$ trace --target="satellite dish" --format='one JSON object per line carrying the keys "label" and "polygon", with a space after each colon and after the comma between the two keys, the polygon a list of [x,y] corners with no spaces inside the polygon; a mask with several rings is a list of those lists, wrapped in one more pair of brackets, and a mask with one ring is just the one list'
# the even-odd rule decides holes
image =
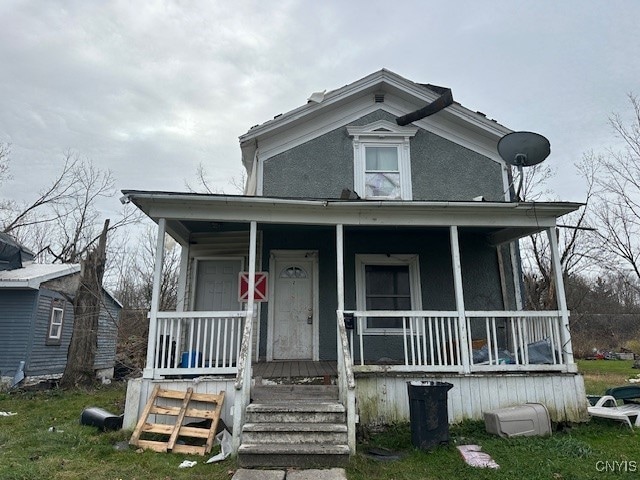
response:
{"label": "satellite dish", "polygon": [[497,148],[500,155],[506,162],[518,168],[520,180],[516,195],[519,199],[522,190],[523,182],[523,167],[533,166],[542,162],[550,155],[550,142],[543,136],[536,133],[522,131],[524,132],[513,132],[502,137],[498,143]]}

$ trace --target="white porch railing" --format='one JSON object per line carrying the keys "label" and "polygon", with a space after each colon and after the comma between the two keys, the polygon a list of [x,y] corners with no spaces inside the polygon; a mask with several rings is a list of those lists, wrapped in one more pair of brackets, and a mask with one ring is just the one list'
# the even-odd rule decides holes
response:
{"label": "white porch railing", "polygon": [[[472,351],[470,351],[471,371],[494,370],[557,370],[574,362],[570,350],[566,349],[562,334],[563,322],[561,311],[475,311],[466,313],[467,329],[475,334],[482,341],[483,345],[475,344],[483,354],[476,355],[476,362]],[[504,330],[501,342],[499,330]]]}
{"label": "white porch railing", "polygon": [[337,313],[337,369],[340,400],[346,409],[348,442],[351,454],[355,454],[356,448],[356,399],[355,392],[356,384],[353,372],[353,365],[349,342],[345,326],[343,312],[338,310]]}
{"label": "white porch railing", "polygon": [[249,309],[246,313],[246,318],[241,347],[238,359],[238,367],[234,384],[235,394],[233,414],[233,451],[237,452],[241,442],[241,432],[245,417],[245,410],[250,401],[251,384],[252,374],[251,364],[252,354],[252,344],[253,312]]}
{"label": "white porch railing", "polygon": [[240,348],[243,327],[246,311],[211,312],[199,311],[195,312],[159,312],[150,318],[150,322],[155,322],[155,330],[154,349],[146,354],[152,356],[153,379],[169,375],[192,375],[235,374],[237,370],[237,358]]}
{"label": "white porch railing", "polygon": [[[355,319],[355,328],[349,332],[351,353],[356,369],[365,369],[369,366],[384,364],[384,369],[414,371],[455,372],[561,370],[567,370],[567,366],[574,362],[567,344],[568,333],[563,337],[563,319],[560,311],[466,311],[464,319],[466,329],[461,327],[458,312],[454,311],[350,311]],[[367,329],[367,318],[401,318],[401,329]],[[466,349],[469,355],[462,355],[462,349]],[[463,364],[465,357],[469,359],[467,365]],[[460,332],[466,332],[466,339]]]}

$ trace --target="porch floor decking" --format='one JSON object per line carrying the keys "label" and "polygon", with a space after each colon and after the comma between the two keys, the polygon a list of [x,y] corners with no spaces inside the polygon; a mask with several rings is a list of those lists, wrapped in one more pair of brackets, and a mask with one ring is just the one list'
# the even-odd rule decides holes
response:
{"label": "porch floor decking", "polygon": [[253,364],[253,374],[255,377],[270,378],[280,378],[321,377],[328,376],[333,377],[337,376],[337,363],[334,361],[308,361],[302,360],[298,361],[292,360],[290,361],[281,361],[261,362]]}

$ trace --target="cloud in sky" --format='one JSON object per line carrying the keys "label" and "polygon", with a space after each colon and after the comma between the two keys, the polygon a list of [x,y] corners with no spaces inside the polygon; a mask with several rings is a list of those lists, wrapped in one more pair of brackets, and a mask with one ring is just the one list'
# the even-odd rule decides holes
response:
{"label": "cloud in sky", "polygon": [[242,169],[237,137],[253,126],[303,104],[312,91],[338,88],[384,67],[415,81],[452,87],[455,100],[516,130],[532,130],[548,136],[553,147],[549,164],[558,169],[562,182],[551,183],[560,199],[580,201],[583,190],[572,166],[584,152],[617,144],[606,122],[610,114],[627,110],[626,93],[639,90],[640,64],[635,57],[640,38],[635,22],[640,16],[640,4],[632,1],[605,2],[471,1],[433,2],[331,1],[143,1],[68,1],[27,2],[10,0],[0,4],[0,92],[0,141],[12,142],[13,182],[3,185],[3,196],[25,198],[55,174],[65,150],[72,149],[113,171],[119,188],[184,190],[185,180],[193,180],[198,163],[203,163],[219,188]]}

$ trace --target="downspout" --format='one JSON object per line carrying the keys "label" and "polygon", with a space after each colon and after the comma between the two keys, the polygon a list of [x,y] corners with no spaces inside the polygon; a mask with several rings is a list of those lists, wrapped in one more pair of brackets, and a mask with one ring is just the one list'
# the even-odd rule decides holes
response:
{"label": "downspout", "polygon": [[244,195],[251,196],[257,195],[257,190],[258,162],[258,157],[257,140],[256,142],[256,148],[253,157],[252,166],[251,171],[247,179],[245,186]]}

